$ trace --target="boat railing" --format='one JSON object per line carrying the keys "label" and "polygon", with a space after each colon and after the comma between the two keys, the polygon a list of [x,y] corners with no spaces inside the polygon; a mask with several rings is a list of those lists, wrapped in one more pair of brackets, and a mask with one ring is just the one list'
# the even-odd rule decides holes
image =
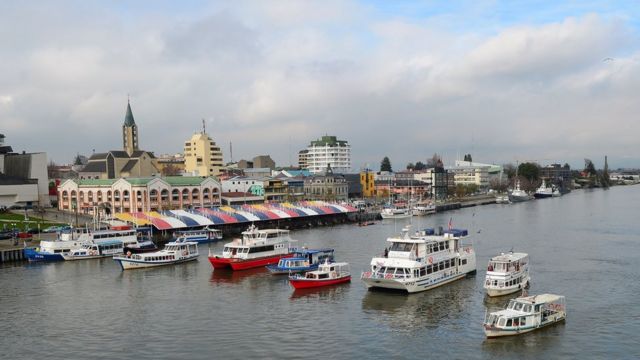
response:
{"label": "boat railing", "polygon": [[368,278],[375,279],[406,279],[410,277],[409,275],[405,274],[380,273],[368,271],[361,273],[361,278],[364,279],[370,279]]}

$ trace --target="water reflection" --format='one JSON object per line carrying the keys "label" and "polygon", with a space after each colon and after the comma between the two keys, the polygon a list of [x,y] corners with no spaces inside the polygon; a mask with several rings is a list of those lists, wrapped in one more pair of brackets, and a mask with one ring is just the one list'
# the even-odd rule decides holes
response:
{"label": "water reflection", "polygon": [[349,287],[349,283],[343,283],[330,286],[320,287],[316,288],[302,289],[294,289],[290,297],[292,300],[305,298],[306,299],[310,299],[334,302],[336,302],[343,298],[347,292]]}
{"label": "water reflection", "polygon": [[526,348],[527,350],[536,349],[537,347],[552,348],[558,344],[556,344],[562,337],[564,332],[565,322],[561,322],[556,324],[527,333],[519,335],[487,339],[484,340],[482,346],[484,350],[495,356],[504,355],[510,355],[522,352]]}
{"label": "water reflection", "polygon": [[443,319],[452,320],[460,320],[470,309],[469,298],[473,296],[474,278],[468,278],[431,290],[414,294],[408,294],[399,292],[379,291],[368,291],[363,298],[362,305],[365,314],[371,316],[373,320],[382,322],[395,329],[409,329],[433,328],[438,327]]}
{"label": "water reflection", "polygon": [[239,271],[234,271],[230,269],[215,269],[212,273],[210,279],[210,283],[223,284],[238,284],[247,281],[262,281],[266,278],[282,278],[280,277],[272,276],[265,267],[261,267]]}

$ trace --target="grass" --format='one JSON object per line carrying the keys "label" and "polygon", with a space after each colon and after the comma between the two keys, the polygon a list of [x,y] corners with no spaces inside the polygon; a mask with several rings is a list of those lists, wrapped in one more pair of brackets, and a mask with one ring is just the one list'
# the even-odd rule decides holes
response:
{"label": "grass", "polygon": [[6,212],[8,213],[0,213],[0,230],[5,228],[10,229],[14,226],[19,229],[24,230],[31,228],[37,228],[40,223],[40,229],[42,230],[50,226],[54,226],[65,225],[64,223],[52,222],[44,219],[29,215],[26,221],[23,214],[18,214],[12,213]]}

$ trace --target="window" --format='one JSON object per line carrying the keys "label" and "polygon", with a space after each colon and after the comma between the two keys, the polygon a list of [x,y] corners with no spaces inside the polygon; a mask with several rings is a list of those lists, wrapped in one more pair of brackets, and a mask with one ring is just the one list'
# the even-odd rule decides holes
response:
{"label": "window", "polygon": [[511,327],[512,325],[512,319],[508,319],[506,323],[507,328],[508,327]]}
{"label": "window", "polygon": [[499,326],[503,327],[505,324],[505,320],[506,319],[502,318],[498,321],[498,326]]}

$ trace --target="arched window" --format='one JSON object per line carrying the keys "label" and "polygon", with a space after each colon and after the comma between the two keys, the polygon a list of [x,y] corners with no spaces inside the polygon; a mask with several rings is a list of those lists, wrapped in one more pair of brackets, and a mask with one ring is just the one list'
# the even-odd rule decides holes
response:
{"label": "arched window", "polygon": [[62,200],[64,201],[68,201],[68,196],[69,196],[67,191],[65,189],[62,193]]}
{"label": "arched window", "polygon": [[119,190],[115,190],[113,195],[114,197],[114,201],[120,201],[120,192]]}
{"label": "arched window", "polygon": [[97,200],[98,202],[102,202],[103,198],[102,193],[102,191],[97,191]]}
{"label": "arched window", "polygon": [[188,200],[189,198],[189,190],[187,189],[183,189],[182,194],[182,198],[183,202],[184,200]]}
{"label": "arched window", "polygon": [[84,201],[84,193],[83,191],[79,191],[78,201],[81,203],[85,202]]}
{"label": "arched window", "polygon": [[136,200],[139,202],[143,201],[142,200],[142,193],[139,189],[137,192],[136,190]]}
{"label": "arched window", "polygon": [[72,190],[71,193],[71,201],[76,201],[77,199],[77,195],[75,190]]}
{"label": "arched window", "polygon": [[207,188],[205,188],[203,191],[203,200],[207,201],[211,198],[209,196],[210,190]]}
{"label": "arched window", "polygon": [[199,190],[197,189],[193,189],[192,192],[192,199],[195,200],[199,200]]}
{"label": "arched window", "polygon": [[122,196],[123,194],[123,200],[125,201],[129,201],[129,196],[130,194],[128,190],[123,190]]}
{"label": "arched window", "polygon": [[111,190],[108,190],[107,193],[107,201],[110,202],[112,201],[112,194]]}
{"label": "arched window", "polygon": [[91,203],[93,202],[93,192],[91,191],[89,191],[87,192],[88,196],[88,202]]}
{"label": "arched window", "polygon": [[163,189],[161,192],[161,201],[166,202],[164,201],[168,201],[169,195],[169,191],[167,189]]}
{"label": "arched window", "polygon": [[158,193],[156,189],[152,189],[149,194],[150,194],[150,200],[153,204],[154,203],[158,201]]}
{"label": "arched window", "polygon": [[172,201],[179,201],[179,199],[180,193],[178,189],[173,189],[172,192]]}

